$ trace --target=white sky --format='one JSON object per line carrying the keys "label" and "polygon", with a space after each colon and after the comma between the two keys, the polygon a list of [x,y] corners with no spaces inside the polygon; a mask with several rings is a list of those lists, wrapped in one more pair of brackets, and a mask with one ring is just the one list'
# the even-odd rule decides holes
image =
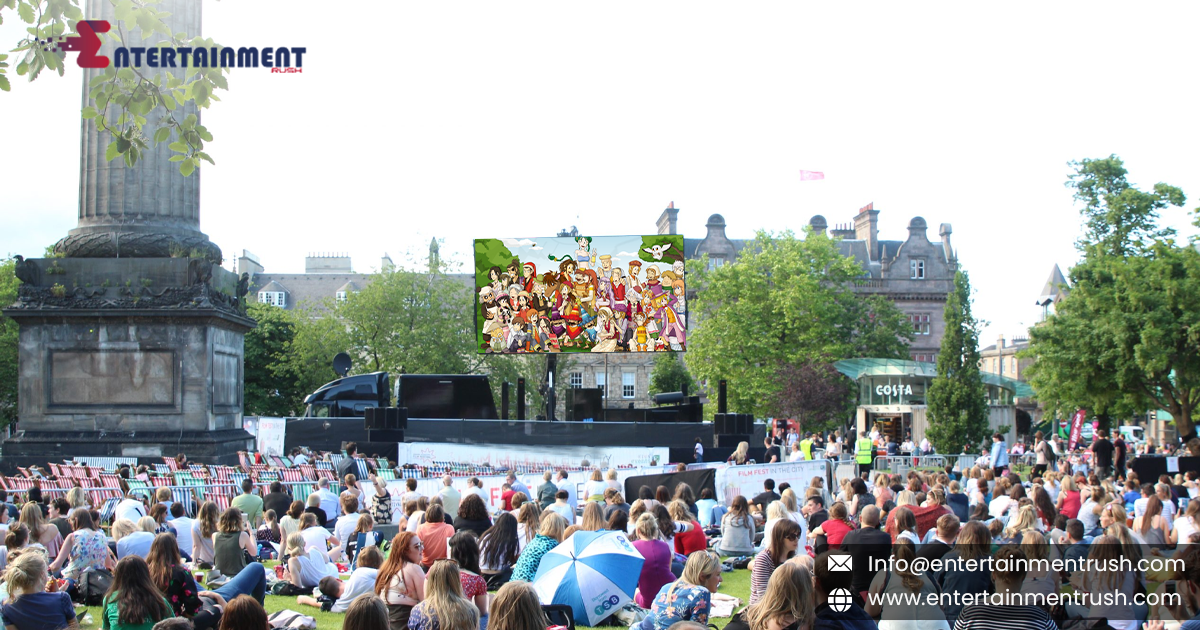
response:
{"label": "white sky", "polygon": [[[1195,37],[1200,3],[1006,3],[616,2],[317,2],[313,0],[207,0],[204,34],[228,46],[307,46],[303,75],[271,75],[267,69],[233,70],[230,91],[202,118],[217,139],[209,147],[218,165],[203,168],[202,228],[232,259],[244,248],[256,253],[270,272],[302,272],[305,252],[348,251],[358,272],[378,267],[380,255],[424,254],[431,236],[446,239],[441,253],[466,261],[474,237],[544,237],[572,224],[591,235],[653,233],[660,210],[674,200],[684,236],[702,239],[709,214],[723,214],[731,238],[749,238],[757,228],[800,230],[815,213],[842,224],[869,201],[880,211],[881,239],[903,239],[911,216],[924,216],[936,240],[938,223],[952,223],[954,244],[977,289],[975,315],[990,322],[981,342],[1022,332],[1039,314],[1033,303],[1053,264],[1073,264],[1080,219],[1064,183],[1068,160],[1119,154],[1141,187],[1164,181],[1200,196]],[[76,224],[81,73],[72,60],[65,78],[50,75],[1,95],[0,252],[37,255]],[[5,9],[0,46],[9,50],[22,33],[16,15]],[[1162,218],[1185,234],[1195,234],[1185,210],[1173,209]],[[826,181],[800,182],[798,169],[825,171]]]}

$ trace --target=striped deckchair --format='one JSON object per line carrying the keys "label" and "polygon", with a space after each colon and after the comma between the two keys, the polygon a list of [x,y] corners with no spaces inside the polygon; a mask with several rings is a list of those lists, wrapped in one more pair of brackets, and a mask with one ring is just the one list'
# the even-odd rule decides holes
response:
{"label": "striped deckchair", "polygon": [[111,523],[115,512],[115,508],[122,499],[118,496],[104,499],[102,503],[93,503],[93,505],[100,505],[99,511],[100,515],[101,523]]}

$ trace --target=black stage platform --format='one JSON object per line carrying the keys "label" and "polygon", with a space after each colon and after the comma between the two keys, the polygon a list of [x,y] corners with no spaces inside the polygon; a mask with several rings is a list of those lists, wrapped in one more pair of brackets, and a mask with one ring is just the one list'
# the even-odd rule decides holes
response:
{"label": "black stage platform", "polygon": [[[425,442],[487,444],[564,445],[692,448],[699,437],[707,448],[714,443],[714,426],[710,423],[592,422],[489,420],[408,419],[406,431],[371,431],[369,437],[362,418],[288,418],[286,426],[285,447],[302,446],[323,450],[339,450],[344,441],[375,444],[403,442]],[[370,453],[364,446],[360,451]]]}

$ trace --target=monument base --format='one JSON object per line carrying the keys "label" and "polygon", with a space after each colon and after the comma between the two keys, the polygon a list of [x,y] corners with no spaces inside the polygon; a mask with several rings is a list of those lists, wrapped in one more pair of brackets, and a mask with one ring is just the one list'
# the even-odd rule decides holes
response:
{"label": "monument base", "polygon": [[79,457],[138,457],[142,464],[163,463],[161,458],[183,453],[192,461],[205,464],[238,465],[237,451],[253,450],[253,438],[242,428],[210,432],[130,431],[118,432],[96,431],[19,431],[3,443],[3,457],[0,461],[0,471],[10,475],[15,473],[17,467],[44,466],[49,462],[60,463]]}
{"label": "monument base", "polygon": [[19,301],[3,312],[19,325],[18,434],[3,444],[3,466],[11,471],[13,461],[42,464],[82,456],[142,457],[158,461],[181,452],[198,461],[232,464],[252,440],[242,427],[244,333],[255,324],[242,313],[236,275],[199,258],[136,258],[104,259],[63,258],[21,261]]}

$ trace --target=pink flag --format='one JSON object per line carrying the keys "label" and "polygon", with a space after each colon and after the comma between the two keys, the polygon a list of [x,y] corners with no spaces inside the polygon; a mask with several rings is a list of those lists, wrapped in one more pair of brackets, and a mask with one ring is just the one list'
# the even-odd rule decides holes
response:
{"label": "pink flag", "polygon": [[801,181],[818,180],[823,180],[824,176],[823,172],[816,172],[814,171],[800,170]]}

